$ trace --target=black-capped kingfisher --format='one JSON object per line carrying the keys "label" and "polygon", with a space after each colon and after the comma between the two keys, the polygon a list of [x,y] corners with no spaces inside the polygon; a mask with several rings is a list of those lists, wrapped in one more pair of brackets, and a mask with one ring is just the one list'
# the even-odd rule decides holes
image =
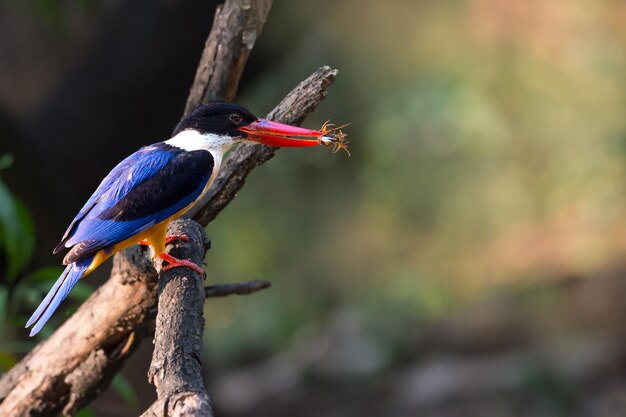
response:
{"label": "black-capped kingfisher", "polygon": [[188,260],[176,259],[164,251],[167,242],[185,237],[166,235],[168,224],[185,213],[206,193],[216,176],[225,153],[235,145],[242,143],[260,143],[273,146],[298,147],[332,143],[334,139],[322,132],[281,124],[258,118],[242,106],[225,103],[212,103],[199,106],[180,122],[171,139],[143,147],[119,163],[104,179],[71,223],[54,253],[70,248],[63,262],[66,268],[28,321],[26,327],[33,326],[29,335],[38,333],[80,278],[88,275],[107,259],[117,252],[138,243],[150,245],[156,255],[168,263],[163,270],[186,266],[203,274],[202,268]]}

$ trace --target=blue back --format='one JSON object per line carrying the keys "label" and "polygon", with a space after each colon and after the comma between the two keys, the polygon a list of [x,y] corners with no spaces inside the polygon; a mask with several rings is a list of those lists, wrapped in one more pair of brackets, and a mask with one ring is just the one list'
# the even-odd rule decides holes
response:
{"label": "blue back", "polygon": [[[123,241],[170,217],[190,204],[198,198],[209,179],[213,169],[213,158],[208,151],[186,151],[161,143],[142,148],[119,163],[105,178],[71,223],[55,253],[65,247],[75,246],[66,259],[67,263],[76,261],[86,255]],[[138,213],[142,217],[133,216],[132,213]]]}

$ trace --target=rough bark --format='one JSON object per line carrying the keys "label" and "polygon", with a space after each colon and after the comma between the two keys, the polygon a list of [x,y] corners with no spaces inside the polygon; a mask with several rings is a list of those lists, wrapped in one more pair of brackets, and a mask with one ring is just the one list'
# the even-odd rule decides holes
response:
{"label": "rough bark", "polygon": [[[143,416],[167,416],[171,415],[198,416],[212,416],[210,401],[205,389],[202,377],[202,336],[204,328],[203,307],[205,296],[205,291],[203,286],[204,276],[188,268],[174,268],[167,271],[160,270],[158,294],[158,308],[154,341],[154,351],[148,375],[149,380],[157,389],[157,401],[145,412]],[[196,222],[189,220],[177,220],[169,226],[168,234],[183,234],[191,238],[186,242],[177,242],[168,252],[179,259],[189,259],[200,266],[209,247],[209,241],[202,227]]]}
{"label": "rough bark", "polygon": [[184,111],[185,115],[200,104],[215,100],[232,101],[235,97],[239,82],[244,66],[265,22],[272,4],[272,0],[229,0],[217,8],[211,33],[207,39],[188,98]]}
{"label": "rough bark", "polygon": [[55,415],[61,411],[69,415],[73,414],[106,387],[129,355],[136,349],[146,333],[145,325],[147,317],[156,306],[156,271],[139,245],[116,257],[109,281],[101,287],[49,338],[38,345],[0,380],[0,416],[44,416]]}
{"label": "rough bark", "polygon": [[[148,326],[156,310],[157,273],[141,247],[135,246],[115,256],[110,279],[100,288],[48,339],[42,342],[0,379],[0,416],[52,416],[62,412],[71,416],[106,388],[124,362],[150,332]],[[275,149],[258,146],[244,148],[233,154],[225,165],[211,192],[212,200],[200,204],[194,219],[204,226],[211,220],[232,200],[252,169],[272,157]],[[324,66],[293,90],[267,117],[283,123],[297,124],[319,104],[337,74],[336,70]],[[203,91],[218,91],[226,97],[234,94],[247,52],[242,61],[221,64],[217,58],[210,66],[208,81],[200,81],[197,87],[195,82],[190,97],[198,92],[203,82],[212,82],[214,86]],[[240,7],[239,12],[265,16],[267,11],[260,13],[261,7],[269,7],[270,1],[249,1],[250,8]],[[247,19],[223,22],[216,17],[215,30],[241,30],[236,25],[251,21]],[[221,65],[229,66],[238,75],[213,77],[212,73],[223,74]],[[235,6],[233,1],[227,1],[222,10]],[[217,51],[230,46],[218,42]],[[210,99],[210,95],[203,93],[202,100]],[[258,31],[263,23],[257,17]],[[224,42],[233,37],[224,37]]]}

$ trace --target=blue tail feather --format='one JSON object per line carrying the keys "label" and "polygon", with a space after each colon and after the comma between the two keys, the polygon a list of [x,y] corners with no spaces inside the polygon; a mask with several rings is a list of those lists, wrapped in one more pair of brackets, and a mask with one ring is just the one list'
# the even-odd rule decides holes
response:
{"label": "blue tail feather", "polygon": [[84,274],[86,270],[93,260],[93,256],[88,258],[74,263],[69,264],[55,283],[28,321],[25,327],[29,327],[34,324],[34,327],[31,329],[30,336],[33,336],[38,333],[61,303],[66,298],[70,291]]}

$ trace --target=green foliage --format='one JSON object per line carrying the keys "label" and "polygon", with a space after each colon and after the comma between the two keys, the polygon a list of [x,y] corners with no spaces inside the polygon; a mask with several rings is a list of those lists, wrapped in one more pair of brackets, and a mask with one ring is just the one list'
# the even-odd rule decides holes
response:
{"label": "green foliage", "polygon": [[[7,370],[16,362],[17,354],[28,352],[36,340],[19,341],[17,334],[26,322],[27,316],[40,302],[62,271],[59,266],[32,268],[32,264],[36,237],[34,223],[29,212],[23,203],[11,193],[4,183],[0,180],[0,335],[0,370]],[[78,300],[84,300],[89,296],[90,290],[84,283],[80,283],[69,297]],[[0,159],[0,169],[6,169],[11,165],[12,159],[10,155],[3,155]],[[39,338],[49,333],[52,326],[48,326]]]}
{"label": "green foliage", "polygon": [[0,182],[0,249],[5,255],[5,265],[4,276],[9,282],[14,280],[19,272],[26,266],[32,257],[34,246],[34,226],[31,218],[27,210],[23,204],[12,196],[4,184]]}
{"label": "green foliage", "polygon": [[96,417],[96,415],[94,411],[89,407],[85,407],[77,412],[75,415],[75,417]]}
{"label": "green foliage", "polygon": [[[0,372],[9,370],[18,360],[19,354],[27,353],[34,345],[34,341],[42,337],[47,337],[53,332],[54,324],[44,327],[36,339],[21,343],[17,337],[17,331],[23,327],[29,313],[38,305],[62,271],[62,267],[55,266],[45,267],[29,270],[33,255],[36,238],[34,224],[30,214],[22,202],[17,199],[0,180],[0,261],[0,266],[3,270],[0,279],[0,348]],[[112,382],[112,387],[124,400],[132,408],[138,408],[138,397],[130,383],[121,375],[117,375]],[[92,289],[83,282],[78,282],[68,297],[80,301],[86,300],[91,295]],[[12,161],[11,156],[5,155],[0,158],[0,170],[9,167]],[[89,407],[80,410],[77,416],[90,417],[96,415]],[[57,316],[52,318],[52,323],[65,318]]]}
{"label": "green foliage", "polygon": [[128,380],[121,374],[117,374],[112,381],[111,386],[124,400],[130,407],[134,409],[138,409],[139,405],[139,400],[136,392]]}
{"label": "green foliage", "polygon": [[[18,273],[26,267],[32,256],[35,242],[34,225],[29,213],[25,206],[11,194],[7,187],[0,180],[0,252],[2,256],[3,263],[0,263],[3,270],[0,272],[4,281],[11,282],[15,280]],[[8,154],[0,157],[0,170],[9,166],[12,162],[12,157]]]}
{"label": "green foliage", "polygon": [[328,0],[320,2],[286,2],[271,12],[282,25],[266,25],[258,48],[275,48],[284,53],[283,60],[256,80],[238,100],[255,109],[267,109],[306,74],[323,62],[341,70],[325,101],[303,124],[317,128],[328,118],[337,123],[352,122],[348,129],[352,158],[328,154],[322,150],[281,150],[276,159],[255,173],[233,203],[207,230],[214,244],[208,256],[213,281],[259,278],[272,280],[272,289],[244,301],[236,299],[208,303],[211,353],[228,359],[252,344],[274,347],[292,341],[300,328],[326,320],[335,308],[348,305],[370,316],[382,315],[390,324],[408,318],[438,317],[493,288],[569,274],[587,274],[622,261],[625,246],[622,231],[626,229],[626,194],[624,188],[626,128],[624,92],[623,19],[616,21],[611,7],[603,3],[591,8],[585,2],[556,2],[539,6],[491,7],[493,2],[421,2],[398,0],[390,4],[376,1]]}
{"label": "green foliage", "polygon": [[60,0],[35,0],[26,2],[18,0],[4,0],[5,2],[10,3],[13,7],[22,9],[27,13],[31,14],[39,19],[49,27],[61,32],[65,31],[68,28],[71,17],[70,16],[79,12],[86,13],[91,11],[101,3],[99,0],[79,0],[71,2],[64,2]]}

